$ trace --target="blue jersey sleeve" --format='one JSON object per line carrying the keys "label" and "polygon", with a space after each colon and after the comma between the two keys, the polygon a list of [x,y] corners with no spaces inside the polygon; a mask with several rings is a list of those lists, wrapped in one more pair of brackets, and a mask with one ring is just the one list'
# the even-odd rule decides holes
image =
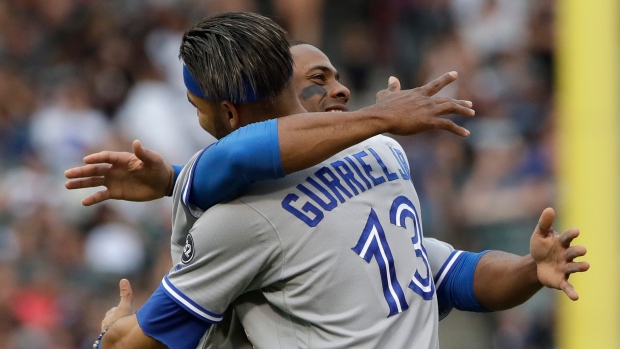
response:
{"label": "blue jersey sleeve", "polygon": [[475,269],[481,257],[489,251],[475,253],[457,250],[452,252],[451,256],[447,259],[437,275],[435,281],[440,312],[446,315],[452,307],[461,310],[477,312],[489,312],[478,301],[475,296],[473,286]]}
{"label": "blue jersey sleeve", "polygon": [[203,318],[195,315],[184,306],[174,299],[167,293],[162,284],[157,289],[142,307],[136,313],[137,319],[141,329],[147,335],[164,344],[172,349],[195,349],[198,345],[202,337],[212,324]]}
{"label": "blue jersey sleeve", "polygon": [[237,196],[252,183],[272,179],[276,179],[284,177],[280,154],[278,135],[277,120],[274,119],[258,123],[254,123],[237,130],[205,149],[198,159],[194,168],[189,185],[189,203],[193,206],[205,210],[218,203]]}

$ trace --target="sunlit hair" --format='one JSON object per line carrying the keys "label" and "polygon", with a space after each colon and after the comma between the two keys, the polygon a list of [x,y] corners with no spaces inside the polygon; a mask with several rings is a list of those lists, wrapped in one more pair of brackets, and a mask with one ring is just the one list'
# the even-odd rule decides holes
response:
{"label": "sunlit hair", "polygon": [[248,97],[257,96],[262,100],[268,98],[272,100],[280,94],[292,76],[292,62],[286,31],[270,19],[254,13],[244,12],[228,12],[207,17],[186,32],[183,38],[179,55],[198,84],[206,99],[213,101],[229,101],[235,103],[248,102]]}

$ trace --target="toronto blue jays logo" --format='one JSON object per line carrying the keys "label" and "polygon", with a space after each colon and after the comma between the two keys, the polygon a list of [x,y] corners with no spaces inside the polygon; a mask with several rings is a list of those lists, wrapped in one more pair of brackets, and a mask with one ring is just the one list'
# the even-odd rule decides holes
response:
{"label": "toronto blue jays logo", "polygon": [[191,262],[194,256],[195,252],[194,246],[194,242],[192,237],[189,233],[186,239],[186,243],[182,253],[182,256],[181,261],[185,264],[187,264]]}

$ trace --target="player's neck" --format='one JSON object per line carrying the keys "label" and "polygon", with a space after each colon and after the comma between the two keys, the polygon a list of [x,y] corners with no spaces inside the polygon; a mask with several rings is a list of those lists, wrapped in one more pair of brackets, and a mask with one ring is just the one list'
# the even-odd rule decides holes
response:
{"label": "player's neck", "polygon": [[280,117],[294,114],[305,113],[306,111],[303,107],[299,101],[295,91],[291,84],[286,87],[282,93],[278,96],[273,108],[271,118],[278,118]]}
{"label": "player's neck", "polygon": [[298,99],[291,82],[272,102],[267,103],[260,102],[236,105],[242,116],[237,127],[242,127],[248,124],[277,118],[289,115],[305,113],[306,111],[301,104]]}

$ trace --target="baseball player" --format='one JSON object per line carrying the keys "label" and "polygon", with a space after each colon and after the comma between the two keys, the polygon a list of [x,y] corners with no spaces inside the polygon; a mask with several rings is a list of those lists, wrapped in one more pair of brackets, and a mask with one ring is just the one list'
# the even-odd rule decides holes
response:
{"label": "baseball player", "polygon": [[[143,149],[138,142],[134,143],[136,156],[129,158],[130,153],[104,152],[92,155],[85,159],[90,165],[67,171],[67,177],[77,179],[67,182],[67,187],[71,189],[99,185],[104,179],[108,186],[107,190],[86,198],[83,203],[87,205],[93,204],[111,197],[141,201],[153,199],[154,193],[159,190],[159,198],[167,192],[165,187],[169,177],[166,173],[163,161],[159,155]],[[304,77],[309,83],[298,81],[295,85],[300,87],[299,92],[306,109],[347,111],[346,104],[350,92],[336,80],[337,73],[325,55],[317,49],[309,45],[294,45],[300,50],[296,56],[294,47],[292,51],[296,62],[296,67],[302,67],[303,73],[296,72],[295,77]],[[215,149],[219,155],[201,156],[200,160],[215,159],[221,173],[215,177],[211,175],[205,176],[210,180],[199,182],[194,180],[194,186],[199,188],[198,193],[209,193],[204,196],[212,200],[205,203],[192,205],[203,210],[211,205],[214,195],[208,192],[221,188],[234,190],[234,185],[222,185],[222,181],[237,174],[226,172],[220,159],[224,147],[236,143],[248,143],[247,138],[254,140],[260,137],[248,137],[250,125],[243,132],[243,136],[232,141],[230,136]],[[447,74],[419,89],[418,93],[419,97],[428,99],[427,95],[432,95],[444,86],[455,79],[455,75]],[[185,248],[185,235],[172,244],[173,257],[177,263],[181,255],[180,251],[185,249],[185,253],[192,251],[191,247]],[[433,117],[420,117],[420,131],[432,126]],[[264,148],[251,147],[252,151],[261,156],[260,151],[267,151],[272,147]],[[442,109],[423,108],[422,112],[442,113]],[[250,165],[259,163],[264,157],[252,156]],[[112,164],[113,168],[105,168],[104,162]],[[309,115],[302,120],[310,120],[314,115]],[[264,170],[265,166],[259,166],[256,171]],[[435,99],[444,103],[449,99]],[[209,148],[205,152],[211,152],[215,148]],[[207,164],[206,168],[211,168],[216,166]],[[312,65],[309,70],[305,69],[308,64]],[[325,132],[321,132],[320,136],[325,138]],[[425,115],[414,108],[417,114]],[[313,108],[313,103],[321,106]],[[464,108],[465,114],[471,110]],[[345,113],[337,116],[342,119]],[[240,339],[233,337],[232,342]],[[105,179],[98,177],[105,174]],[[239,345],[233,343],[233,348]],[[457,132],[462,129],[454,128]],[[353,132],[354,128],[346,131]],[[157,180],[158,175],[163,178]],[[452,108],[455,112],[460,110]]]}
{"label": "baseball player", "polygon": [[[437,306],[433,278],[429,271],[433,253],[455,255],[449,250],[436,249],[423,240],[417,197],[409,179],[408,165],[398,144],[389,138],[378,136],[353,147],[312,168],[272,183],[256,185],[244,198],[213,207],[198,219],[189,233],[177,231],[176,225],[186,226],[184,217],[198,213],[187,205],[188,183],[199,155],[182,172],[175,190],[175,202],[186,203],[176,207],[174,239],[184,235],[185,241],[180,263],[171,270],[158,289],[136,316],[120,318],[103,338],[102,347],[195,347],[200,335],[213,323],[220,321],[222,311],[238,296],[247,296],[249,305],[258,291],[267,301],[273,317],[255,325],[284,331],[275,335],[261,337],[250,331],[250,338],[257,347],[270,347],[276,341],[312,347],[401,347],[405,346],[436,347]],[[264,30],[272,25],[263,18],[246,14],[228,14],[209,18],[185,36],[183,58],[192,74],[198,77],[203,95],[190,93],[190,99],[198,107],[201,126],[216,134],[229,125],[233,128],[280,113],[289,115],[300,109],[288,97],[294,94],[287,82],[290,73],[279,87],[274,79],[268,90],[261,87],[251,69],[245,70],[235,92],[226,88],[235,84],[235,79],[225,79],[227,86],[207,83],[208,75],[200,75],[195,52],[209,52],[213,44],[203,38],[224,29],[232,31],[217,51],[236,41],[245,43],[244,52],[259,58],[257,47],[261,50],[279,41],[277,37],[270,43],[258,40],[255,47],[243,38],[259,32],[262,40],[270,35]],[[472,269],[482,254],[451,259],[438,281],[450,286],[450,270]],[[473,286],[465,277],[460,286],[464,292],[452,287],[452,299],[473,308],[479,307],[473,296]],[[287,72],[286,53],[277,45],[270,49],[282,58],[269,67],[277,70],[267,76],[274,78]],[[261,312],[251,312],[257,305],[242,315],[244,321],[261,318]],[[262,103],[252,106],[251,96]],[[270,97],[259,97],[266,91],[270,91]],[[274,27],[273,34],[282,29]]]}

